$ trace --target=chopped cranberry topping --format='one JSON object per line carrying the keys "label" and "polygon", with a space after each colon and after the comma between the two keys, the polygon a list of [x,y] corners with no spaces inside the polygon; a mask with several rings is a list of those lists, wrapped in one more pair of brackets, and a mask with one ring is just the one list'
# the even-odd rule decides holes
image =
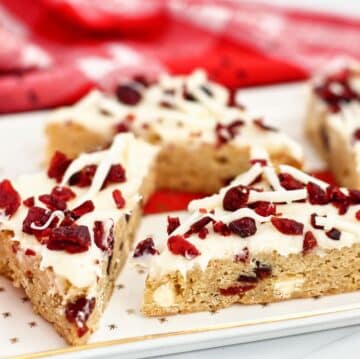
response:
{"label": "chopped cranberry topping", "polygon": [[267,166],[268,164],[267,160],[263,159],[251,159],[250,162],[250,164],[254,165],[254,164],[258,163],[263,167]]}
{"label": "chopped cranberry topping", "polygon": [[356,213],[356,215],[355,215],[357,220],[360,221],[360,211],[359,209]]}
{"label": "chopped cranberry topping", "polygon": [[51,195],[52,196],[56,199],[60,201],[64,201],[66,202],[76,197],[76,194],[68,187],[62,186],[64,187],[59,186],[55,186],[52,190]]}
{"label": "chopped cranberry topping", "polygon": [[246,205],[249,197],[249,190],[246,186],[238,185],[240,186],[233,187],[228,190],[225,195],[223,199],[223,208],[228,211],[234,211]]}
{"label": "chopped cranberry topping", "polygon": [[130,132],[130,123],[127,121],[125,120],[120,122],[115,125],[115,133],[123,133]]}
{"label": "chopped cranberry topping", "polygon": [[257,127],[263,130],[268,131],[277,132],[278,130],[278,129],[265,124],[263,120],[264,119],[255,119],[253,122]]}
{"label": "chopped cranberry topping", "polygon": [[144,255],[147,254],[151,255],[155,255],[159,254],[159,252],[155,247],[155,245],[153,239],[150,237],[149,237],[144,240],[138,243],[135,249],[133,256],[134,257],[136,258]]}
{"label": "chopped cranberry topping", "polygon": [[215,132],[217,140],[218,145],[222,145],[235,138],[238,133],[239,133],[239,128],[244,125],[244,121],[240,120],[236,120],[227,125],[219,123],[218,122],[215,128]]}
{"label": "chopped cranberry topping", "polygon": [[205,227],[204,227],[200,229],[198,233],[198,237],[201,239],[205,239],[207,236],[209,232],[209,230]]}
{"label": "chopped cranberry topping", "polygon": [[91,244],[91,240],[89,231],[88,227],[81,225],[75,225],[68,227],[59,227],[52,229],[52,230],[47,243],[47,248],[51,250],[63,250],[71,254],[84,252],[88,250]]}
{"label": "chopped cranberry topping", "polygon": [[104,188],[111,184],[118,183],[122,183],[126,181],[125,169],[119,164],[115,164],[117,165],[112,165],[107,176],[105,180],[102,188]]}
{"label": "chopped cranberry topping", "polygon": [[212,220],[210,217],[206,216],[195,222],[191,225],[189,230],[185,233],[185,237],[189,236],[194,233],[199,233],[206,225],[212,221]]}
{"label": "chopped cranberry topping", "polygon": [[71,214],[74,219],[77,219],[86,214],[91,212],[96,208],[91,200],[88,200],[86,201],[71,211]]}
{"label": "chopped cranberry topping", "polygon": [[200,253],[198,249],[191,243],[184,238],[185,237],[180,235],[176,235],[174,236],[170,236],[167,243],[169,249],[173,254],[177,255],[181,255],[189,259],[193,258],[199,255],[200,255]]}
{"label": "chopped cranberry topping", "polygon": [[67,205],[65,201],[64,200],[60,200],[50,194],[39,195],[39,200],[43,203],[51,210],[57,210],[64,211],[67,207]]}
{"label": "chopped cranberry topping", "polygon": [[360,192],[359,190],[355,190],[351,189],[348,192],[348,196],[351,203],[352,204],[360,204]]}
{"label": "chopped cranberry topping", "polygon": [[353,100],[359,100],[360,98],[359,94],[353,90],[349,83],[350,71],[349,69],[344,69],[336,73],[331,75],[324,79],[323,83],[315,87],[314,91],[329,107],[330,111],[335,112],[340,111],[341,104],[349,102]]}
{"label": "chopped cranberry topping", "polygon": [[115,189],[112,193],[113,198],[117,208],[120,209],[124,208],[126,203],[125,199],[124,199],[120,190],[119,189]]}
{"label": "chopped cranberry topping", "polygon": [[293,190],[302,189],[306,186],[303,183],[297,180],[291,175],[287,173],[280,173],[278,176],[282,187],[286,189],[287,190]]}
{"label": "chopped cranberry topping", "polygon": [[25,206],[29,208],[34,206],[35,202],[35,199],[32,195],[32,197],[30,197],[24,200],[23,203]]}
{"label": "chopped cranberry topping", "polygon": [[243,217],[243,218],[236,220],[233,221],[229,223],[229,227],[233,233],[234,233],[238,235],[243,238],[245,238],[253,235],[256,233],[257,229],[255,220],[249,217]]}
{"label": "chopped cranberry topping", "polygon": [[360,141],[360,128],[359,128],[355,130],[353,134],[353,136],[354,140],[359,141]]}
{"label": "chopped cranberry topping", "polygon": [[36,252],[34,250],[30,249],[26,249],[25,251],[25,255],[28,256],[35,256],[36,254]]}
{"label": "chopped cranberry topping", "polygon": [[311,214],[310,218],[310,222],[313,228],[318,229],[324,230],[323,229],[325,228],[322,226],[320,226],[316,224],[316,217],[319,216],[315,213],[314,213],[312,214]]}
{"label": "chopped cranberry topping", "polygon": [[80,171],[72,175],[70,179],[69,180],[69,184],[72,186],[77,186],[81,188],[87,187],[91,185],[93,178],[95,175],[97,169],[97,165],[90,165],[86,166]]}
{"label": "chopped cranberry topping", "polygon": [[311,204],[316,205],[324,205],[329,203],[329,199],[326,191],[324,191],[321,187],[316,184],[310,181],[307,185],[307,190],[309,201]]}
{"label": "chopped cranberry topping", "polygon": [[243,252],[239,254],[236,254],[234,260],[235,262],[239,262],[248,263],[248,262],[250,258],[250,253],[248,248],[246,246],[243,250]]}
{"label": "chopped cranberry topping", "polygon": [[94,241],[97,247],[101,249],[102,251],[107,252],[110,254],[112,253],[114,241],[113,232],[114,225],[113,222],[110,228],[109,227],[108,233],[105,232],[104,223],[101,221],[96,221],[95,220],[93,229],[94,237]]}
{"label": "chopped cranberry topping", "polygon": [[213,229],[215,233],[218,233],[222,235],[223,236],[228,236],[232,233],[231,232],[230,228],[226,224],[221,221],[216,221],[218,222],[213,222]]}
{"label": "chopped cranberry topping", "polygon": [[168,223],[167,230],[168,235],[170,235],[174,230],[180,226],[180,222],[179,217],[172,217],[168,216],[167,219]]}
{"label": "chopped cranberry topping", "polygon": [[13,187],[10,181],[5,179],[1,182],[0,183],[0,208],[5,210],[4,211],[5,215],[10,217],[13,216],[19,207],[21,203],[21,199],[19,194],[18,193]]}
{"label": "chopped cranberry topping", "polygon": [[255,276],[239,275],[237,279],[237,281],[241,282],[252,283],[256,283],[258,282],[258,278]]}
{"label": "chopped cranberry topping", "polygon": [[314,235],[311,231],[307,231],[305,234],[303,242],[303,254],[306,254],[312,251],[317,245],[317,241]]}
{"label": "chopped cranberry topping", "polygon": [[239,286],[232,286],[225,288],[220,288],[219,290],[221,295],[228,296],[241,295],[250,290],[254,289],[256,286],[256,284],[247,284],[249,285]]}
{"label": "chopped cranberry topping", "polygon": [[57,224],[58,220],[56,217],[45,230],[38,230],[31,228],[32,223],[33,224],[38,227],[43,226],[48,220],[50,216],[51,212],[43,208],[34,206],[34,207],[29,208],[27,215],[24,220],[22,226],[22,230],[24,233],[31,234],[35,235],[38,239],[49,236],[52,227],[53,227]]}
{"label": "chopped cranberry topping", "polygon": [[330,238],[334,240],[339,240],[341,236],[341,232],[335,228],[332,228],[332,229],[326,232],[326,235]]}
{"label": "chopped cranberry topping", "polygon": [[129,106],[134,106],[138,104],[141,100],[141,94],[137,91],[133,85],[133,83],[128,83],[130,84],[126,84],[118,85],[115,91],[117,97],[119,101]]}
{"label": "chopped cranberry topping", "polygon": [[249,205],[249,208],[252,208],[258,215],[266,217],[271,215],[275,215],[276,213],[276,205],[270,202],[264,201],[257,201],[259,202],[255,202]]}
{"label": "chopped cranberry topping", "polygon": [[327,188],[327,195],[329,199],[330,202],[337,208],[340,215],[342,215],[346,213],[350,204],[350,200],[349,199],[338,187],[329,185]]}
{"label": "chopped cranberry topping", "polygon": [[303,224],[294,220],[285,218],[271,217],[271,221],[274,227],[280,232],[287,235],[302,235],[304,226]]}
{"label": "chopped cranberry topping", "polygon": [[58,151],[56,151],[51,159],[47,174],[49,178],[54,178],[59,183],[62,179],[64,174],[72,161],[64,154]]}
{"label": "chopped cranberry topping", "polygon": [[254,270],[256,274],[256,277],[261,280],[265,279],[271,276],[272,272],[272,270],[271,266],[263,263],[261,263],[258,261],[257,260],[255,270]]}
{"label": "chopped cranberry topping", "polygon": [[85,297],[80,297],[74,301],[76,302],[71,302],[67,303],[65,313],[66,319],[77,327],[77,331],[78,337],[82,337],[84,335],[88,332],[88,328],[86,323],[94,309],[95,308],[96,300],[95,298],[88,299]]}

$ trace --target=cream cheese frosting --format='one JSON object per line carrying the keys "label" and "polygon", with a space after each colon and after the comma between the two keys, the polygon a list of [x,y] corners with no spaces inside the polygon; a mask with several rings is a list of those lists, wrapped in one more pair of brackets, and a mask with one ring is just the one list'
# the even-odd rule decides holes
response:
{"label": "cream cheese frosting", "polygon": [[[203,199],[192,201],[189,205],[190,216],[173,231],[170,236],[183,235],[190,229],[191,225],[206,217],[211,218],[212,222],[222,222],[227,225],[236,219],[245,218],[252,218],[256,224],[256,233],[242,238],[235,232],[225,236],[215,232],[210,221],[206,226],[208,233],[203,239],[196,232],[184,237],[201,253],[192,257],[175,254],[171,251],[168,245],[161,249],[160,255],[154,255],[151,259],[149,274],[151,278],[160,277],[169,273],[178,271],[185,277],[187,272],[197,267],[205,270],[209,262],[214,259],[232,259],[248,250],[251,255],[259,253],[276,251],[279,255],[301,254],[304,250],[304,234],[310,231],[316,239],[317,245],[313,250],[319,255],[323,255],[326,250],[337,249],[350,246],[360,242],[360,225],[359,216],[360,206],[359,197],[356,203],[349,206],[345,214],[339,214],[339,210],[332,202],[325,204],[310,204],[309,195],[306,185],[312,183],[325,192],[329,188],[328,184],[305,173],[291,166],[283,165],[276,169],[268,162],[265,166],[257,162],[249,170],[235,179],[229,186],[222,189],[219,193]],[[231,211],[224,209],[224,197],[229,190],[239,185],[244,186],[250,191],[246,204],[238,209]],[[272,217],[289,219],[303,225],[302,234],[285,234],[279,231],[272,223]],[[276,205],[276,214],[265,216],[256,213],[254,209],[249,208],[254,202],[263,201]],[[304,188],[289,190],[283,187],[279,180],[279,174],[285,174],[301,183]],[[330,238],[326,233],[334,228],[341,233],[339,240]],[[349,190],[345,189],[339,189],[345,196],[349,196]],[[252,184],[261,175],[262,181]],[[315,224],[311,222],[311,214],[314,214]]]}
{"label": "cream cheese frosting", "polygon": [[[39,200],[38,196],[49,193],[57,185],[62,185],[68,187],[77,195],[67,203],[68,210],[72,210],[87,200],[91,200],[95,207],[93,211],[82,216],[76,220],[76,224],[88,227],[91,238],[91,243],[89,249],[81,253],[70,254],[62,250],[51,250],[39,242],[34,235],[24,233],[21,228],[29,209],[23,203],[11,218],[0,216],[0,229],[11,230],[14,234],[12,240],[20,243],[17,255],[20,261],[29,260],[24,253],[27,249],[32,250],[41,257],[40,265],[42,269],[52,268],[55,275],[67,280],[75,287],[87,291],[91,291],[96,287],[97,279],[101,274],[103,260],[108,254],[95,245],[93,232],[94,222],[99,221],[103,223],[105,234],[124,214],[130,214],[141,198],[139,192],[141,186],[152,165],[158,151],[156,147],[136,138],[131,134],[120,134],[115,137],[112,145],[108,150],[82,155],[71,163],[64,175],[62,184],[57,183],[44,172],[30,175],[23,175],[12,181],[13,186],[20,195],[22,200],[33,196],[37,207],[46,208],[44,204]],[[89,164],[98,165],[91,186],[83,188],[66,184],[71,176]],[[126,176],[126,182],[110,184],[103,189],[101,187],[112,165],[121,164],[125,170]],[[116,206],[112,194],[114,190],[120,190],[125,200],[125,206],[119,210]],[[43,229],[55,217],[64,218],[64,213],[58,210],[53,212],[47,223],[42,226],[38,227],[32,223],[31,228],[36,229]]]}
{"label": "cream cheese frosting", "polygon": [[[216,128],[220,125],[228,126],[240,119],[243,123],[236,132],[227,139],[237,146],[262,146],[268,149],[285,150],[298,160],[302,161],[302,151],[299,145],[280,131],[266,131],[255,124],[252,117],[242,108],[229,105],[230,93],[224,86],[209,81],[204,71],[198,70],[187,76],[176,76],[162,75],[156,83],[147,87],[138,82],[131,82],[129,85],[140,94],[141,98],[135,105],[128,105],[120,101],[114,96],[95,90],[74,106],[62,108],[53,112],[49,119],[50,123],[70,121],[111,139],[118,124],[124,121],[136,135],[146,138],[157,138],[163,143],[185,142],[196,145],[201,143],[216,144],[218,135]],[[224,133],[225,138],[228,133]]]}

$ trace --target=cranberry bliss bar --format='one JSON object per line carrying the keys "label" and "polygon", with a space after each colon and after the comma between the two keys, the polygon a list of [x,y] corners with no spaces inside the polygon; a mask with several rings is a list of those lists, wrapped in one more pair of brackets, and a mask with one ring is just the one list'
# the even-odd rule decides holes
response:
{"label": "cranberry bliss bar", "polygon": [[0,207],[3,213],[0,219],[0,251],[7,261],[3,266],[2,271],[9,271],[16,286],[22,286],[37,312],[54,325],[57,331],[71,344],[80,344],[86,342],[89,336],[96,328],[100,317],[111,295],[115,280],[127,256],[141,212],[141,203],[152,191],[155,183],[152,166],[158,151],[153,146],[140,140],[136,140],[132,134],[122,134],[116,136],[112,145],[108,150],[83,155],[72,161],[59,152],[53,156],[48,171],[39,174],[22,176],[11,182],[7,180],[0,181]]}
{"label": "cranberry bliss bar", "polygon": [[345,186],[360,189],[360,67],[359,63],[347,63],[330,70],[326,74],[317,76],[312,80],[311,87],[311,97],[308,111],[307,126],[307,131],[317,148],[329,165],[339,183]]}
{"label": "cranberry bliss bar", "polygon": [[138,244],[134,253],[135,257],[152,253],[143,304],[143,313],[149,316],[201,311],[211,311],[236,303],[251,304],[272,302],[290,298],[302,298],[351,291],[360,289],[360,192],[331,186],[291,166],[282,165],[275,169],[266,159],[253,160],[253,166],[217,194],[190,203],[189,208],[191,214],[187,220],[181,221],[175,217],[168,217],[168,237],[166,247],[159,252],[154,246],[153,238],[148,238]]}
{"label": "cranberry bliss bar", "polygon": [[159,144],[161,148],[157,163],[157,187],[212,193],[217,191],[240,173],[249,167],[249,150],[252,145],[262,146],[268,150],[274,163],[285,163],[300,167],[302,163],[302,151],[296,143],[276,129],[265,124],[262,119],[254,119],[242,108],[228,105],[231,101],[229,91],[218,84],[209,81],[203,71],[197,71],[187,76],[161,76],[158,82],[150,85],[140,78],[118,86],[114,97],[95,90],[74,106],[59,109],[52,113],[46,130],[48,141],[48,154],[59,150],[71,157],[81,152],[85,152],[106,146],[111,142],[115,133],[130,131],[139,137],[153,144]]}

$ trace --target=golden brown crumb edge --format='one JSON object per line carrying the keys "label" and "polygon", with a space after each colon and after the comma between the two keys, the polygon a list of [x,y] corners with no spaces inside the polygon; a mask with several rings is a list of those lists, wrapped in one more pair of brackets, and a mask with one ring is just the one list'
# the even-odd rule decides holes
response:
{"label": "golden brown crumb edge", "polygon": [[[0,231],[0,249],[7,261],[3,261],[2,271],[11,274],[13,284],[17,287],[23,287],[32,304],[34,312],[39,314],[53,325],[59,334],[71,345],[78,345],[86,343],[91,335],[97,328],[100,317],[111,297],[116,279],[125,263],[141,217],[142,207],[140,202],[129,217],[123,216],[115,226],[113,254],[102,264],[102,275],[99,280],[95,306],[86,323],[88,330],[86,334],[80,337],[77,333],[77,328],[66,319],[64,303],[73,302],[86,293],[74,287],[64,279],[63,292],[56,291],[54,284],[56,276],[51,268],[44,270],[40,269],[40,256],[28,256],[22,261],[14,254],[16,242],[12,240],[12,233],[8,231]],[[145,201],[154,190],[154,171],[152,170],[144,181],[140,191]]]}
{"label": "golden brown crumb edge", "polygon": [[[350,247],[328,250],[321,256],[314,253],[304,254],[291,254],[287,256],[281,256],[277,252],[267,253],[259,253],[252,258],[251,265],[230,260],[212,260],[204,272],[197,268],[187,273],[186,280],[179,272],[171,273],[160,278],[147,278],[142,311],[146,316],[156,316],[203,311],[214,311],[218,309],[227,307],[234,303],[247,304],[264,304],[287,299],[316,297],[331,294],[355,291],[360,289],[360,244],[355,244]],[[155,298],[161,299],[160,291],[173,294],[173,303],[166,302],[164,307],[156,302]],[[254,276],[254,270],[256,264],[268,269],[261,276]],[[250,281],[247,276],[255,279]],[[235,292],[239,294],[230,295]]]}
{"label": "golden brown crumb edge", "polygon": [[[190,141],[162,145],[156,164],[157,188],[171,189],[192,192],[213,193],[219,190],[232,179],[249,168],[249,146],[239,147],[228,143],[218,147],[210,144],[195,145]],[[111,142],[111,138],[97,134],[92,131],[72,122],[64,122],[62,123],[49,123],[46,128],[48,157],[50,158],[55,151],[61,151],[71,158],[82,152],[93,151],[104,147]],[[298,168],[302,168],[302,163],[290,154],[285,147],[270,151],[271,162],[275,164],[288,164]],[[153,144],[159,144],[159,140],[151,137],[143,139]]]}

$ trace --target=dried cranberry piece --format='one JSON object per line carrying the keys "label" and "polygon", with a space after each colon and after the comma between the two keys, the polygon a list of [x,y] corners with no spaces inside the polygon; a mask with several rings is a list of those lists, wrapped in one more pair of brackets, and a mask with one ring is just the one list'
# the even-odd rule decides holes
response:
{"label": "dried cranberry piece", "polygon": [[167,234],[170,235],[174,230],[180,226],[180,222],[179,217],[172,217],[168,216],[167,219],[168,223],[167,228]]}
{"label": "dried cranberry piece", "polygon": [[209,230],[205,227],[204,227],[200,229],[198,233],[198,237],[201,239],[205,239],[209,233]]}
{"label": "dried cranberry piece", "polygon": [[326,235],[330,238],[334,240],[340,240],[341,234],[341,233],[338,229],[334,228],[332,228],[332,229],[326,232]]}
{"label": "dried cranberry piece", "polygon": [[293,190],[302,189],[306,186],[303,183],[297,180],[291,175],[287,173],[280,173],[278,176],[281,186],[287,190]]}
{"label": "dried cranberry piece", "polygon": [[213,229],[215,233],[218,233],[222,235],[223,236],[227,236],[231,235],[231,231],[229,227],[224,223],[221,221],[215,221],[217,222],[213,222]]}
{"label": "dried cranberry piece", "polygon": [[255,202],[249,205],[249,208],[254,209],[254,210],[258,215],[266,217],[271,215],[275,215],[276,213],[276,205],[270,202],[264,201],[257,201],[259,202]]}
{"label": "dried cranberry piece", "polygon": [[45,195],[41,195],[38,197],[40,201],[46,205],[50,210],[57,210],[64,211],[67,207],[67,205],[65,201],[57,199],[57,198],[53,196],[48,194],[43,194]]}
{"label": "dried cranberry piece", "polygon": [[29,208],[27,215],[24,220],[22,226],[22,231],[25,233],[35,235],[38,239],[43,237],[47,237],[50,233],[51,228],[56,225],[58,219],[54,217],[54,219],[46,229],[42,230],[31,229],[31,225],[33,224],[39,227],[43,226],[48,220],[50,216],[51,212],[43,208],[34,206],[34,207]]}
{"label": "dried cranberry piece", "polygon": [[90,165],[86,166],[80,171],[74,174],[73,174],[69,180],[69,184],[72,186],[77,186],[81,188],[87,187],[91,185],[97,169],[97,165]]}
{"label": "dried cranberry piece", "polygon": [[28,256],[35,256],[36,254],[37,253],[33,250],[28,248],[28,249],[25,250],[25,255]]}
{"label": "dried cranberry piece", "polygon": [[150,237],[149,237],[144,240],[138,243],[135,249],[133,256],[134,257],[136,258],[144,255],[147,254],[151,255],[155,255],[159,254],[159,252],[155,247],[155,245],[153,239]]}
{"label": "dried cranberry piece", "polygon": [[120,209],[124,208],[126,203],[125,199],[124,199],[120,190],[119,189],[115,189],[112,193],[113,198],[117,208]]}
{"label": "dried cranberry piece", "polygon": [[245,206],[246,205],[249,198],[249,190],[246,186],[238,185],[240,186],[233,187],[228,190],[225,195],[223,199],[223,206],[224,210],[230,211],[234,211]]}
{"label": "dried cranberry piece", "polygon": [[5,210],[4,211],[5,215],[10,217],[13,216],[19,207],[21,203],[21,199],[20,196],[16,190],[15,190],[10,181],[5,179],[1,182],[0,183],[0,208]]}
{"label": "dried cranberry piece", "polygon": [[32,195],[32,197],[30,197],[24,200],[23,203],[25,206],[29,208],[34,206],[35,202],[35,199]]}
{"label": "dried cranberry piece", "polygon": [[257,230],[256,223],[254,219],[249,217],[244,217],[237,220],[235,220],[229,223],[229,227],[232,232],[240,236],[240,237],[245,238],[251,236],[255,234]]}
{"label": "dried cranberry piece", "polygon": [[192,235],[190,234],[198,233],[209,223],[213,220],[210,217],[206,216],[195,222],[191,225],[189,230],[185,233],[185,237]]}
{"label": "dried cranberry piece", "polygon": [[261,280],[265,279],[271,276],[272,274],[272,267],[269,265],[262,263],[261,264],[258,260],[256,263],[256,267],[254,270],[256,274],[256,277]]}
{"label": "dried cranberry piece", "polygon": [[[336,112],[340,111],[341,104],[349,102],[353,100],[359,100],[359,94],[353,90],[349,82],[350,74],[350,69],[343,69],[337,73],[331,75],[324,79],[323,83],[315,87],[314,92],[325,102],[326,102],[331,112]],[[334,91],[334,86],[338,87],[336,91]]]}
{"label": "dried cranberry piece", "polygon": [[128,121],[124,120],[116,124],[114,128],[116,134],[117,133],[125,133],[130,132],[130,123]]}
{"label": "dried cranberry piece", "polygon": [[70,164],[71,164],[72,160],[70,159],[64,154],[62,152],[56,151],[51,159],[47,174],[49,178],[52,178],[59,182],[62,180],[63,176]]}
{"label": "dried cranberry piece", "polygon": [[63,250],[71,254],[84,252],[88,250],[91,244],[90,233],[88,227],[81,225],[74,225],[69,227],[59,227],[52,229],[50,236],[47,243],[47,248],[51,250]]}
{"label": "dried cranberry piece", "polygon": [[324,205],[329,203],[329,198],[326,191],[325,191],[318,185],[310,181],[307,185],[307,190],[309,202],[314,205]]}
{"label": "dried cranberry piece", "polygon": [[360,141],[360,128],[358,128],[354,131],[353,136],[354,140],[356,141]]}
{"label": "dried cranberry piece", "polygon": [[307,231],[305,234],[303,242],[303,254],[306,254],[312,251],[317,245],[317,241],[314,235],[311,231]]}
{"label": "dried cranberry piece", "polygon": [[251,159],[250,162],[251,165],[253,165],[257,163],[258,163],[263,167],[267,166],[268,164],[267,160],[263,159]]}
{"label": "dried cranberry piece", "polygon": [[66,319],[77,327],[77,331],[78,337],[82,337],[84,335],[88,332],[88,328],[86,324],[89,318],[95,307],[96,299],[94,298],[89,299],[85,297],[79,297],[73,302],[69,302],[66,306],[65,313]]}
{"label": "dried cranberry piece", "polygon": [[119,164],[115,164],[117,165],[112,165],[106,178],[102,187],[102,189],[107,187],[108,185],[116,183],[122,183],[126,181],[125,169]]}
{"label": "dried cranberry piece", "polygon": [[339,188],[340,187],[333,186],[329,185],[331,186],[328,186],[326,191],[330,202],[337,208],[340,215],[342,215],[346,213],[350,204],[350,200],[349,199]]}
{"label": "dried cranberry piece", "polygon": [[256,276],[240,275],[239,275],[237,279],[237,281],[241,282],[252,283],[256,283],[258,282],[258,278]]}
{"label": "dried cranberry piece", "polygon": [[174,255],[181,255],[189,259],[191,259],[201,254],[197,248],[191,243],[184,238],[184,236],[179,235],[175,235],[169,237],[167,242],[168,248]]}
{"label": "dried cranberry piece", "polygon": [[215,132],[217,140],[217,145],[222,145],[235,138],[236,136],[239,132],[239,128],[243,126],[244,125],[244,121],[240,120],[234,120],[234,121],[230,123],[227,125],[219,123],[218,122],[215,128]]}
{"label": "dried cranberry piece", "polygon": [[360,204],[360,191],[358,190],[351,189],[348,191],[348,195],[350,202],[351,200],[351,204]]}
{"label": "dried cranberry piece", "polygon": [[271,222],[276,229],[280,232],[287,235],[302,235],[304,226],[302,223],[296,221],[291,219],[285,218],[271,217]]}
{"label": "dried cranberry piece", "polygon": [[56,186],[52,189],[51,196],[60,201],[64,201],[66,202],[75,198],[76,196],[76,195],[69,187],[61,186]]}
{"label": "dried cranberry piece", "polygon": [[108,253],[111,254],[113,249],[114,239],[113,233],[114,223],[112,222],[111,226],[108,230],[108,233],[105,232],[104,223],[101,221],[96,221],[95,220],[93,229],[94,237],[94,241],[97,247],[103,251]]}
{"label": "dried cranberry piece", "polygon": [[96,208],[91,200],[88,200],[86,201],[71,211],[71,214],[74,219],[77,219],[86,214],[91,212]]}
{"label": "dried cranberry piece", "polygon": [[221,295],[226,296],[228,296],[241,295],[250,290],[254,289],[256,286],[256,284],[247,284],[249,285],[239,286],[232,286],[225,288],[220,288],[219,290]]}
{"label": "dried cranberry piece", "polygon": [[138,104],[141,100],[142,97],[139,91],[138,92],[134,86],[134,83],[130,83],[128,84],[124,84],[118,85],[116,89],[115,88],[115,93],[119,101],[129,106],[134,106]]}
{"label": "dried cranberry piece", "polygon": [[244,249],[243,247],[243,252],[239,254],[236,254],[234,260],[235,262],[239,262],[248,263],[248,262],[250,258],[250,253],[248,248],[246,246]]}
{"label": "dried cranberry piece", "polygon": [[316,224],[316,217],[319,216],[315,213],[314,213],[312,214],[311,214],[310,218],[310,222],[313,228],[318,229],[324,230],[323,229],[325,228],[322,226],[320,226]]}
{"label": "dried cranberry piece", "polygon": [[253,123],[259,128],[263,130],[268,131],[277,132],[278,130],[277,128],[273,127],[270,126],[265,124],[263,119],[259,118],[261,119],[257,119],[253,120]]}
{"label": "dried cranberry piece", "polygon": [[358,221],[360,221],[360,210],[358,210],[355,215],[355,216]]}

